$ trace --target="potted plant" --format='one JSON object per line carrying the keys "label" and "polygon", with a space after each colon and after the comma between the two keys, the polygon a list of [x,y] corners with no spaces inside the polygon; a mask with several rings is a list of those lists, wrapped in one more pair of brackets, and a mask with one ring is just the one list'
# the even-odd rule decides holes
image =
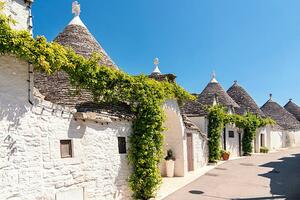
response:
{"label": "potted plant", "polygon": [[225,150],[221,150],[221,155],[223,160],[228,160],[230,156],[230,152]]}
{"label": "potted plant", "polygon": [[174,170],[175,158],[172,150],[170,149],[168,150],[167,151],[167,156],[165,157],[166,163],[166,167],[167,177],[174,177]]}
{"label": "potted plant", "polygon": [[266,147],[261,147],[260,149],[260,153],[268,153],[269,151],[270,150]]}

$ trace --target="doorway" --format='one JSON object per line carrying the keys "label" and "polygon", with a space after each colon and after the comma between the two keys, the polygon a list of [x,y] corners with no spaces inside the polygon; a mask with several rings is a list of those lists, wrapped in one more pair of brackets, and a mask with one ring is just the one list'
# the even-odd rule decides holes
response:
{"label": "doorway", "polygon": [[261,142],[260,146],[262,147],[265,147],[265,136],[266,135],[262,134],[260,136],[260,144]]}
{"label": "doorway", "polygon": [[193,145],[193,138],[191,133],[187,133],[187,155],[188,167],[188,171],[193,171],[194,169],[194,160]]}
{"label": "doorway", "polygon": [[239,131],[238,135],[238,139],[239,141],[238,140],[239,146],[239,156],[242,156],[242,135]]}

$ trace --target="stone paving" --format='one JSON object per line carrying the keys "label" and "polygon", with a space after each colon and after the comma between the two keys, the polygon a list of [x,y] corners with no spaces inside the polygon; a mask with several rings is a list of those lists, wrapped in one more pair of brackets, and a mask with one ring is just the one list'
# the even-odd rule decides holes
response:
{"label": "stone paving", "polygon": [[[163,180],[162,184],[155,199],[155,200],[159,200],[163,199],[174,192],[187,185],[205,174],[216,167],[226,162],[224,161],[219,161],[217,164],[209,165],[202,167],[199,169],[195,171],[190,172],[184,177],[171,177],[173,178],[164,177]],[[233,157],[235,158],[230,158],[230,160],[242,159],[245,157]]]}
{"label": "stone paving", "polygon": [[232,160],[218,166],[204,175],[189,184],[166,197],[165,200],[263,200],[276,199],[300,200],[300,148],[298,147],[267,154],[254,155],[243,159],[236,160]]}

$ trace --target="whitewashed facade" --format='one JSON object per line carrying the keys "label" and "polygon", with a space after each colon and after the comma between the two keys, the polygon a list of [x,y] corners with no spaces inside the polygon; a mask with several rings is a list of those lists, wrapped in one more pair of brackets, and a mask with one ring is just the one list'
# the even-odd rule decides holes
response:
{"label": "whitewashed facade", "polygon": [[[194,130],[189,130],[185,125],[181,113],[179,106],[175,100],[167,100],[163,106],[163,108],[166,114],[166,120],[164,124],[166,128],[164,132],[165,138],[164,144],[165,144],[164,148],[165,156],[168,149],[172,150],[176,159],[175,162],[175,176],[180,177],[186,176],[189,171],[194,171],[199,169],[208,163],[208,152],[207,141],[198,131]],[[165,160],[160,165],[162,176],[166,176]],[[186,139],[191,136],[190,140]],[[189,141],[193,141],[190,144]]]}
{"label": "whitewashed facade", "polygon": [[[126,149],[128,149],[128,138],[132,131],[130,119],[118,118],[106,115],[102,117],[103,121],[97,121],[94,117],[80,118],[76,116],[102,115],[98,113],[79,113],[74,109],[59,105],[46,101],[33,84],[33,67],[26,62],[11,55],[2,55],[0,59],[0,145],[0,181],[1,185],[0,192],[0,199],[21,200],[88,200],[131,199],[131,192],[128,185],[128,179],[131,173],[131,168],[128,163],[127,153],[120,153],[118,138],[125,138]],[[175,171],[175,176],[185,176],[189,170],[188,155],[187,147],[192,148],[192,167],[195,171],[207,163],[208,155],[207,140],[197,131],[186,129],[177,101],[170,100],[165,103],[163,107],[166,112],[167,119],[165,123],[166,129],[165,134],[166,150],[170,148],[174,150],[176,158]],[[19,30],[23,29],[31,31],[32,27],[30,6],[32,2],[5,0],[5,14],[10,15],[18,22],[14,28]],[[70,157],[66,158],[62,157],[62,141],[68,141],[71,145]],[[187,144],[187,135],[192,136],[192,144]],[[163,175],[165,172],[163,160],[161,164]]]}
{"label": "whitewashed facade", "polygon": [[[81,200],[86,199],[92,200],[105,199],[129,199],[131,195],[127,181],[131,171],[128,162],[126,154],[119,154],[118,147],[118,137],[125,137],[127,141],[131,131],[131,122],[123,119],[113,120],[109,123],[97,123],[93,121],[75,120],[73,116],[75,111],[60,107],[44,100],[39,95],[32,97],[33,106],[29,103],[28,88],[28,72],[27,63],[12,56],[0,56],[0,110],[0,163],[1,179],[0,199],[29,200],[37,199],[52,200],[65,200],[64,195],[69,193],[78,194],[75,199]],[[72,140],[72,158],[61,158],[60,140]]]}
{"label": "whitewashed facade", "polygon": [[20,0],[1,0],[1,2],[4,2],[4,10],[3,10],[6,15],[11,17],[17,22],[14,24],[12,24],[13,28],[17,29],[18,30],[30,30],[28,31],[32,32],[32,22],[31,9],[31,5],[33,2],[33,0],[26,0],[28,1]]}
{"label": "whitewashed facade", "polygon": [[[222,149],[229,151],[231,157],[237,157],[242,155],[242,137],[243,131],[238,128],[233,124],[227,124],[224,129],[221,135],[221,143]],[[203,116],[202,117],[198,116],[194,116],[196,117],[189,117],[194,124],[197,125],[200,130],[207,135],[208,135],[208,121],[207,117]]]}

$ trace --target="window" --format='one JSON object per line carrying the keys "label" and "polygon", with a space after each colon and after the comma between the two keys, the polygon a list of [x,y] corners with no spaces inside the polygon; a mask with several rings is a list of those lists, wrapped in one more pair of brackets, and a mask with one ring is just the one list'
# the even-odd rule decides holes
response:
{"label": "window", "polygon": [[126,150],[126,138],[124,137],[118,137],[118,145],[119,153],[122,154],[126,154],[127,153]]}
{"label": "window", "polygon": [[71,158],[72,156],[72,141],[70,140],[60,140],[60,144],[61,158]]}
{"label": "window", "polygon": [[229,131],[228,134],[229,132],[229,137],[232,138],[234,138],[234,131]]}

